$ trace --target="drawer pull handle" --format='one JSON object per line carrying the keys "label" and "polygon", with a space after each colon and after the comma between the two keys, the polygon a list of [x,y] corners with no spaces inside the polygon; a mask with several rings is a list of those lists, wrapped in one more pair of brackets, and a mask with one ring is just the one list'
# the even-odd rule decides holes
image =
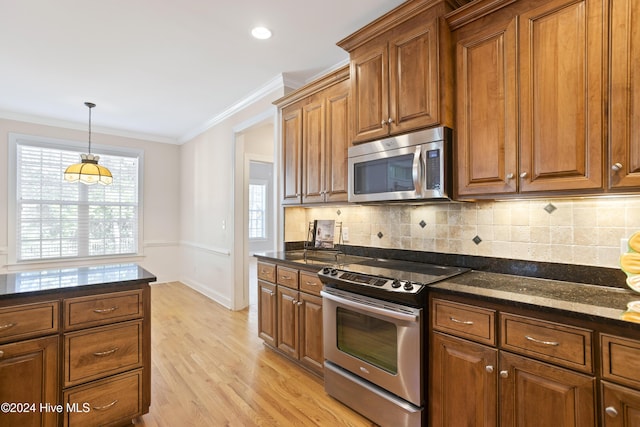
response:
{"label": "drawer pull handle", "polygon": [[317,286],[317,284],[313,282],[307,281],[306,280],[306,285],[309,286]]}
{"label": "drawer pull handle", "polygon": [[110,313],[118,309],[119,308],[118,306],[114,306],[106,309],[94,309],[93,312],[99,314],[105,314]]}
{"label": "drawer pull handle", "polygon": [[94,410],[101,411],[106,410],[112,407],[118,403],[118,401],[117,399],[112,402],[106,405],[98,407],[93,407]]}
{"label": "drawer pull handle", "polygon": [[120,348],[116,347],[112,349],[107,351],[101,352],[94,352],[93,355],[97,357],[102,357],[110,355],[118,351],[119,349]]}
{"label": "drawer pull handle", "polygon": [[547,341],[539,340],[527,335],[525,335],[525,338],[530,341],[535,343],[550,346],[559,346],[559,343],[557,342],[551,341]]}
{"label": "drawer pull handle", "polygon": [[466,325],[472,325],[475,323],[472,321],[465,321],[459,320],[453,317],[450,317],[450,319],[452,322],[461,324]]}
{"label": "drawer pull handle", "polygon": [[618,411],[612,406],[610,406],[605,409],[606,414],[613,418],[614,416],[615,418],[618,414]]}
{"label": "drawer pull handle", "polygon": [[291,276],[286,275],[282,275],[281,278],[285,280],[290,280],[291,278]]}
{"label": "drawer pull handle", "polygon": [[2,330],[10,328],[17,325],[15,324],[17,323],[6,323],[8,324],[0,325],[0,330]]}

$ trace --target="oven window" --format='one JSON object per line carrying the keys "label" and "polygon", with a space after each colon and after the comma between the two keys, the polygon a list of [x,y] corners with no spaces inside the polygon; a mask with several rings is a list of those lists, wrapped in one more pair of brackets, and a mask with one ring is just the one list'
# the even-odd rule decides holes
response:
{"label": "oven window", "polygon": [[413,166],[414,154],[409,154],[358,163],[354,164],[354,194],[361,194],[384,193],[403,191],[415,191],[413,176]]}
{"label": "oven window", "polygon": [[343,352],[351,355],[393,374],[397,374],[398,367],[397,360],[398,348],[397,327],[393,323],[349,310],[341,307],[337,307],[337,346]]}

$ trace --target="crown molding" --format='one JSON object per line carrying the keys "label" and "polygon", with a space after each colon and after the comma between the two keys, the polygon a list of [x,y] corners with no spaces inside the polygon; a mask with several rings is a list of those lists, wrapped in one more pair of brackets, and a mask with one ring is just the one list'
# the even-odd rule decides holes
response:
{"label": "crown molding", "polygon": [[[45,117],[18,113],[8,111],[4,110],[0,110],[0,119],[4,119],[17,121],[40,125],[56,127],[75,130],[87,131],[87,123],[80,123]],[[104,127],[92,126],[92,132],[109,135],[142,140],[170,144],[178,144],[177,140],[173,138],[159,136]]]}

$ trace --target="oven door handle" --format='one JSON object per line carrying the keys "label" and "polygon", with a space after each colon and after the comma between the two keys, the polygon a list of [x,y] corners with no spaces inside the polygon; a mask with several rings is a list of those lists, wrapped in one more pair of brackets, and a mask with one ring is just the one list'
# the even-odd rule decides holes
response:
{"label": "oven door handle", "polygon": [[324,291],[320,291],[322,297],[349,307],[363,311],[374,313],[398,320],[411,322],[415,322],[418,320],[418,316],[400,312],[354,301],[343,297],[336,296]]}

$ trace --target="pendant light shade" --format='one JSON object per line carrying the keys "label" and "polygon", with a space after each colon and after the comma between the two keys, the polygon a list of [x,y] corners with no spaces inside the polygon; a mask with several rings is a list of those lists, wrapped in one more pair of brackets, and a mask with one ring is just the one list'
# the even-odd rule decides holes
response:
{"label": "pendant light shade", "polygon": [[113,181],[111,172],[105,167],[98,164],[99,156],[91,154],[91,109],[96,105],[86,101],[85,104],[89,109],[89,143],[88,154],[81,154],[81,163],[74,164],[68,167],[64,173],[64,180],[68,182],[74,182],[79,181],[87,185],[91,185],[98,183],[105,185],[110,185]]}

